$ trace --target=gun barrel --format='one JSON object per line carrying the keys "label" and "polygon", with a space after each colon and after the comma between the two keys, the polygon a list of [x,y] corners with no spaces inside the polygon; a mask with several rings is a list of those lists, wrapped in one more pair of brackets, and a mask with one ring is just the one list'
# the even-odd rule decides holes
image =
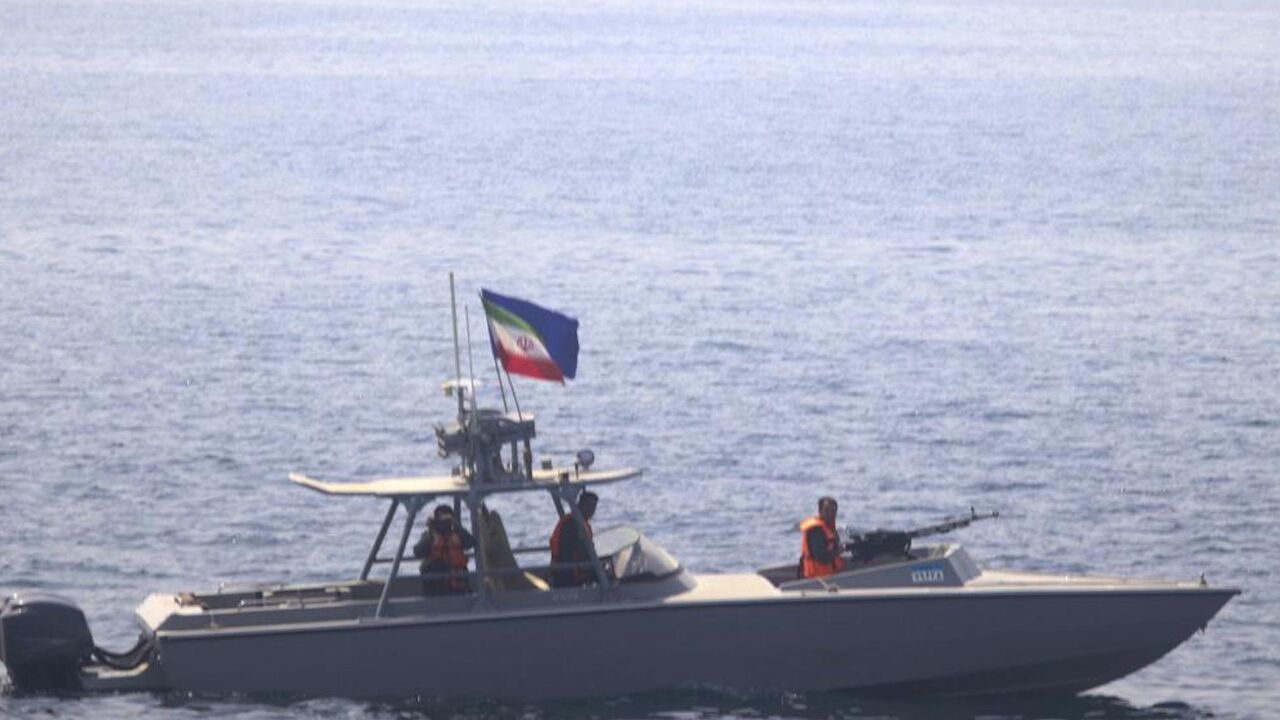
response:
{"label": "gun barrel", "polygon": [[971,516],[944,521],[944,522],[907,531],[907,536],[912,539],[942,534],[966,527],[977,521],[995,518],[999,516],[998,510],[988,513],[979,514],[971,510]]}

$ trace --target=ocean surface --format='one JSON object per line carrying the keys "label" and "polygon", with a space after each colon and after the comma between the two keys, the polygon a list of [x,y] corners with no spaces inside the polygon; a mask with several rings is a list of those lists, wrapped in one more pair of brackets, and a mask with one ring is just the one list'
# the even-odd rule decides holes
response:
{"label": "ocean surface", "polygon": [[[520,403],[539,414],[538,454],[563,458],[590,446],[603,466],[644,465],[643,479],[605,490],[596,525],[637,524],[696,572],[746,570],[795,559],[798,522],[824,493],[842,499],[842,522],[862,527],[918,525],[976,507],[1002,516],[955,535],[983,565],[1059,572],[1197,578],[1244,589],[1203,632],[1147,670],[1074,699],[879,702],[841,693],[741,696],[705,689],[540,706],[152,695],[0,698],[0,717],[283,718],[1266,718],[1280,714],[1280,7],[1273,2],[908,0],[904,2],[533,2],[0,0],[0,593],[39,588],[76,598],[101,644],[121,648],[133,639],[132,608],[148,594],[252,581],[301,581],[356,576],[384,508],[377,501],[331,501],[285,481],[294,469],[336,480],[443,471],[429,426],[452,412],[438,385],[453,374],[447,272],[471,314],[477,369],[489,369],[475,293],[483,286],[565,310],[582,321],[579,378],[565,386],[519,382]],[[543,542],[550,519],[501,501],[513,541]]]}

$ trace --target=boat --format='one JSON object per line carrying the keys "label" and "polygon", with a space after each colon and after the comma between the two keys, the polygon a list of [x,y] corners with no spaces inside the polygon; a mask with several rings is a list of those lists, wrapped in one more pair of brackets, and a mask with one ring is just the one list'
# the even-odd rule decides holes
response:
{"label": "boat", "polygon": [[[982,568],[958,543],[918,544],[915,540],[945,534],[995,515],[974,513],[914,531],[876,531],[845,537],[846,566],[831,576],[805,578],[795,562],[732,574],[695,574],[637,528],[622,527],[596,532],[581,561],[551,566],[548,546],[512,547],[500,514],[485,501],[512,494],[545,494],[548,525],[569,522],[585,537],[588,525],[579,503],[588,489],[642,477],[641,468],[595,469],[595,453],[587,449],[560,463],[534,459],[535,418],[528,413],[479,407],[475,381],[462,378],[455,309],[455,378],[442,386],[457,405],[454,420],[434,426],[437,454],[452,465],[448,474],[337,482],[291,473],[289,481],[337,502],[382,501],[387,508],[358,575],[330,582],[258,585],[151,594],[135,611],[140,635],[135,646],[120,653],[96,646],[83,612],[72,599],[42,592],[15,592],[0,607],[0,653],[13,691],[24,692],[140,691],[388,698],[534,700],[613,696],[665,689],[710,687],[745,692],[846,690],[878,694],[982,695],[1035,692],[1076,693],[1114,680],[1151,664],[1203,628],[1240,589],[1190,581],[1069,576]],[[458,518],[467,517],[475,541],[467,571],[403,572],[409,541],[424,507],[449,504]],[[490,332],[522,353],[538,342],[509,315],[530,305],[485,292],[482,296],[508,324]],[[527,371],[560,380],[562,366],[547,366],[558,349],[527,362]],[[573,355],[565,377],[576,367],[576,320],[559,318]],[[564,587],[552,570],[577,572],[581,581]],[[443,579],[462,591],[446,595],[432,591]]]}
{"label": "boat", "polygon": [[[641,469],[595,470],[593,451],[582,451],[570,463],[533,466],[531,444],[537,430],[532,415],[476,408],[472,384],[446,383],[446,392],[459,398],[457,419],[434,429],[440,456],[457,460],[450,474],[336,483],[293,473],[291,482],[339,501],[376,498],[388,506],[358,577],[319,584],[272,584],[152,594],[136,609],[140,641],[124,653],[96,647],[82,611],[68,598],[37,592],[14,593],[0,609],[0,654],[14,691],[174,691],[196,693],[259,693],[366,698],[487,698],[522,701],[626,694],[670,688],[711,687],[751,692],[848,690],[879,694],[978,695],[1033,692],[1076,693],[1122,677],[1158,660],[1204,626],[1240,590],[1204,582],[1069,576],[981,568],[957,543],[912,546],[917,536],[952,531],[983,517],[975,514],[920,532],[877,532],[853,538],[846,569],[828,577],[801,579],[794,563],[734,574],[693,574],[657,543],[633,527],[597,532],[586,567],[595,581],[581,587],[551,587],[546,546],[511,548],[500,515],[484,501],[507,493],[546,493],[550,520],[567,515],[582,523],[577,501],[586,489],[641,477]],[[418,573],[403,573],[408,542],[422,509],[438,501],[466,511],[476,538],[466,594],[429,596]]]}

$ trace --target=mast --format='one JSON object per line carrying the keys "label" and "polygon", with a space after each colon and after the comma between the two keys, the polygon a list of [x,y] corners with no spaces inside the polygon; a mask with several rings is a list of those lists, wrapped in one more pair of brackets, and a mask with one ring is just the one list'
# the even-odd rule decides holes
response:
{"label": "mast", "polygon": [[[482,522],[482,514],[480,510],[481,495],[476,484],[491,482],[494,471],[489,451],[482,443],[481,450],[484,454],[479,463],[472,459],[472,465],[478,472],[473,471],[468,498],[468,503],[475,542],[474,558],[476,566],[476,581],[474,591],[478,602],[485,602],[487,569],[486,555],[488,544],[487,534],[489,530],[487,522]],[[471,410],[468,426],[469,435],[476,429],[479,413],[477,402],[469,314],[469,310],[464,305],[464,315],[466,322],[466,340],[468,347],[468,364],[471,387]]]}

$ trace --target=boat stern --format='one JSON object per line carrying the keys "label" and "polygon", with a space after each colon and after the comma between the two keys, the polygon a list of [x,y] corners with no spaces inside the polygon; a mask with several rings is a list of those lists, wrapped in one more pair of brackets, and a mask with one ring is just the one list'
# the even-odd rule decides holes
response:
{"label": "boat stern", "polygon": [[94,643],[84,614],[72,600],[55,594],[42,592],[27,592],[10,595],[0,607],[0,658],[7,670],[11,687],[18,692],[37,692],[79,690],[78,669],[93,656]]}
{"label": "boat stern", "polygon": [[88,691],[162,690],[169,687],[155,647],[155,629],[164,617],[163,599],[150,599],[137,612],[142,631],[134,646],[123,652],[112,652],[96,645],[83,612],[73,600],[53,594],[41,592],[23,592],[8,597],[0,607],[0,659],[7,670],[10,690],[19,693],[48,693]]}

